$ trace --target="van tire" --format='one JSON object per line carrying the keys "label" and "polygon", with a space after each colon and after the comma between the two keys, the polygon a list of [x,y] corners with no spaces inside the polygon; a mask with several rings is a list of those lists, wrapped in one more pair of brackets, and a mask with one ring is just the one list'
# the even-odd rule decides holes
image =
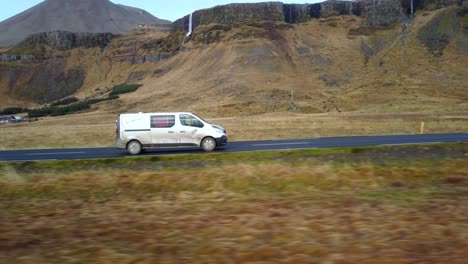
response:
{"label": "van tire", "polygon": [[203,139],[201,143],[201,147],[202,147],[204,151],[209,152],[213,151],[216,147],[216,141],[211,137],[207,137]]}
{"label": "van tire", "polygon": [[127,150],[129,154],[133,155],[137,155],[141,153],[142,151],[142,147],[141,143],[135,140],[131,140],[127,145]]}

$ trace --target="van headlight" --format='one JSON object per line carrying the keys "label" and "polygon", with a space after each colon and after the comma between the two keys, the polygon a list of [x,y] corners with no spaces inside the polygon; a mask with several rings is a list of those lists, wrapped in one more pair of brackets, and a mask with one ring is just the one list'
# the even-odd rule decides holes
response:
{"label": "van headlight", "polygon": [[225,132],[224,128],[221,127],[216,125],[212,125],[213,128],[215,132],[219,133],[224,134]]}

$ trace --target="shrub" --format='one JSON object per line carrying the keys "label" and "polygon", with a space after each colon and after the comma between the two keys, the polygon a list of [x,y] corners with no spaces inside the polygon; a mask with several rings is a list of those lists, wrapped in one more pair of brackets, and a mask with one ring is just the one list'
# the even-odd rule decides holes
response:
{"label": "shrub", "polygon": [[63,107],[49,107],[38,109],[30,110],[28,113],[28,117],[31,118],[42,117],[50,115],[53,116],[65,115],[69,114],[83,110],[90,108],[90,104],[87,102],[79,102]]}
{"label": "shrub", "polygon": [[69,105],[70,106],[52,108],[51,115],[54,116],[64,115],[69,114],[83,110],[90,108],[90,105],[86,102],[79,102]]}
{"label": "shrub", "polygon": [[133,92],[137,90],[137,89],[143,85],[139,84],[122,84],[114,87],[109,95],[111,96],[121,94]]}
{"label": "shrub", "polygon": [[34,109],[29,111],[28,113],[28,117],[31,118],[35,118],[40,117],[47,116],[51,114],[51,108],[42,108],[40,109]]}
{"label": "shrub", "polygon": [[[100,98],[87,100],[82,102],[76,102],[79,100],[75,98],[68,98],[54,103],[51,107],[47,107],[43,108],[30,110],[23,109],[28,112],[28,118],[34,118],[48,116],[57,116],[70,114],[76,112],[87,109],[92,105],[103,101],[114,100],[120,97],[116,95],[112,95],[105,98]],[[56,107],[58,106],[72,101],[76,103],[68,103],[69,105],[61,107]]]}
{"label": "shrub", "polygon": [[79,100],[75,97],[69,97],[71,98],[66,98],[62,100],[60,100],[51,104],[51,106],[55,106],[68,105],[72,103],[78,102]]}
{"label": "shrub", "polygon": [[15,107],[4,108],[0,113],[0,115],[12,115],[28,111],[29,110],[25,108]]}

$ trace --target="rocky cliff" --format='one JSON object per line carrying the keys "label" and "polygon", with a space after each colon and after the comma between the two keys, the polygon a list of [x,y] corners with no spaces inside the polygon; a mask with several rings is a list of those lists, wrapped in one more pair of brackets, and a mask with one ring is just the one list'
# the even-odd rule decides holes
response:
{"label": "rocky cliff", "polygon": [[90,48],[95,47],[105,47],[116,35],[109,33],[78,33],[63,31],[55,31],[51,32],[45,32],[31,35],[21,42],[17,47],[23,47],[41,44],[47,45],[53,48],[62,50],[66,50],[75,48],[80,47]]}
{"label": "rocky cliff", "polygon": [[[225,24],[232,24],[247,19],[267,20],[291,23],[300,23],[309,21],[312,18],[318,18],[339,15],[353,15],[362,16],[362,3],[359,1],[326,1],[326,2],[314,4],[284,4],[280,2],[274,2],[250,4],[233,4],[195,11],[192,15],[194,29],[200,25],[204,25],[212,23]],[[173,23],[173,30],[188,30],[189,20],[189,14]]]}
{"label": "rocky cliff", "polygon": [[102,49],[106,47],[114,37],[118,36],[111,33],[77,33],[62,31],[55,31],[53,32],[47,32],[31,35],[19,44],[5,53],[0,55],[0,62],[31,61],[43,60],[47,58],[46,53],[47,50],[54,49],[64,51],[80,47],[87,48],[93,48],[98,47]]}
{"label": "rocky cliff", "polygon": [[24,61],[28,61],[43,60],[44,58],[45,57],[39,56],[29,55],[25,55],[7,54],[0,54],[0,62],[7,62]]}
{"label": "rocky cliff", "polygon": [[[368,26],[385,26],[390,24],[399,23],[405,20],[405,16],[411,13],[411,2],[413,2],[413,11],[425,9],[434,9],[450,5],[461,5],[466,4],[467,0],[365,0],[348,1],[330,0],[321,3],[313,4],[284,4],[280,2],[271,2],[251,4],[233,4],[221,6],[195,11],[192,15],[193,28],[203,25],[214,23],[221,24],[232,24],[247,19],[279,21],[290,23],[299,23],[306,22],[313,18],[324,18],[332,16],[345,15],[363,16],[365,20],[364,24]],[[190,14],[172,23],[174,32],[180,30],[188,31]]]}

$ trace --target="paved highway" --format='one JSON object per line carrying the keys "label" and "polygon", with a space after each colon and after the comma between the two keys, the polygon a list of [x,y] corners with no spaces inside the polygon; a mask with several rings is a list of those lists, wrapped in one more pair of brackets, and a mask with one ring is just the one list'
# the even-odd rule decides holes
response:
{"label": "paved highway", "polygon": [[[255,141],[235,142],[231,142],[227,145],[217,150],[217,152],[231,152],[254,151],[305,149],[343,147],[378,146],[418,144],[449,143],[452,142],[468,142],[468,133],[461,133],[457,134],[441,134],[407,135],[371,136],[345,137],[338,137],[290,140]],[[66,149],[28,150],[18,150],[0,151],[0,161],[28,161],[51,160],[94,159],[92,158],[111,158],[128,156],[126,150],[112,148],[88,148]],[[199,148],[162,148],[147,150],[143,155],[193,154],[205,153]]]}

